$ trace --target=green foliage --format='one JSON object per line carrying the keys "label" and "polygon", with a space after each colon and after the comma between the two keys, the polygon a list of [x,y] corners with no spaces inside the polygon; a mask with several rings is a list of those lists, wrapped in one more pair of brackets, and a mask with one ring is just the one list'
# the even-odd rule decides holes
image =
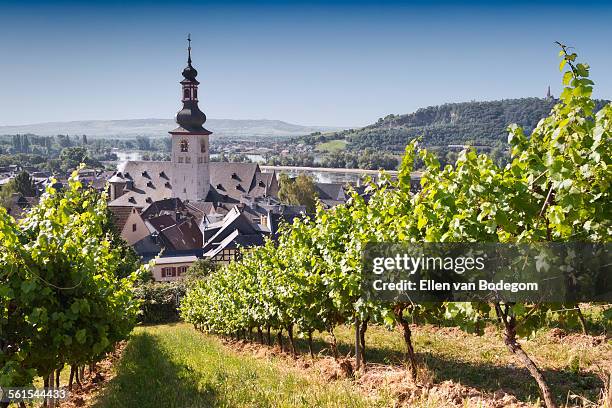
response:
{"label": "green foliage", "polygon": [[74,172],[65,191],[59,192],[49,186],[40,203],[18,224],[0,208],[0,342],[0,385],[30,385],[34,375],[48,375],[52,370],[65,364],[82,364],[99,360],[118,341],[125,338],[133,327],[138,309],[138,303],[133,296],[133,283],[138,276],[134,270],[126,277],[121,278],[116,275],[122,263],[121,249],[112,247],[108,235],[103,231],[106,220],[106,197],[82,185]]}
{"label": "green foliage", "polygon": [[185,293],[185,284],[182,282],[148,282],[137,285],[135,289],[135,297],[140,300],[140,312],[138,318],[140,322],[153,324],[160,323],[174,322],[179,320],[178,303]]}
{"label": "green foliage", "polygon": [[[307,137],[307,143],[344,139],[348,142],[348,149],[360,150],[367,148],[401,151],[405,145],[415,138],[422,137],[423,143],[426,147],[470,144],[494,147],[505,144],[508,126],[514,123],[523,128],[527,133],[534,129],[542,118],[546,117],[558,100],[538,98],[524,98],[485,102],[474,102],[452,103],[422,108],[411,114],[399,115],[389,115],[373,124],[360,129],[351,129],[319,136]],[[597,110],[605,105],[607,101],[595,101]]]}
{"label": "green foliage", "polygon": [[[554,405],[541,374],[516,341],[516,336],[532,336],[558,309],[571,308],[576,305],[473,303],[421,304],[391,304],[361,298],[361,254],[367,242],[487,242],[528,243],[548,241],[572,241],[609,242],[612,232],[610,185],[612,180],[612,103],[595,113],[597,103],[591,99],[592,83],[588,78],[588,65],[575,63],[576,55],[563,52],[563,57],[570,69],[563,77],[565,88],[549,116],[540,121],[529,137],[519,125],[510,126],[511,159],[503,168],[486,154],[479,154],[473,149],[461,150],[454,164],[442,167],[437,157],[427,150],[418,150],[416,141],[410,141],[401,164],[397,184],[383,176],[379,182],[368,187],[368,202],[356,194],[345,204],[324,212],[320,207],[312,219],[299,220],[282,230],[277,244],[268,241],[265,246],[244,252],[243,258],[195,285],[187,294],[181,309],[185,320],[209,332],[233,334],[259,326],[290,330],[295,326],[301,334],[326,330],[332,333],[336,325],[353,322],[356,318],[402,327],[411,355],[410,332],[404,314],[409,313],[420,321],[445,321],[468,331],[482,332],[483,322],[494,312],[504,327],[506,343],[537,379],[548,406]],[[418,155],[425,168],[421,181],[422,189],[416,193],[410,192],[410,175]]]}
{"label": "green foliage", "polygon": [[59,157],[61,169],[66,172],[71,171],[77,168],[81,163],[85,163],[87,166],[94,167],[102,167],[100,163],[96,160],[90,157],[88,150],[84,147],[67,147],[62,150]]}
{"label": "green foliage", "polygon": [[36,191],[34,183],[28,172],[22,171],[14,178],[15,187],[16,191],[26,197],[32,197],[36,195]]}
{"label": "green foliage", "polygon": [[14,179],[11,180],[0,188],[0,207],[8,208],[10,206],[12,197],[17,191]]}
{"label": "green foliage", "polygon": [[316,201],[317,196],[314,181],[312,178],[304,174],[299,175],[293,179],[286,174],[282,173],[279,180],[280,187],[278,195],[281,202],[294,205],[304,205],[308,213],[313,213],[315,209]]}
{"label": "green foliage", "polygon": [[199,280],[204,279],[208,276],[214,272],[219,269],[219,265],[209,259],[199,259],[191,265],[188,269],[184,275],[183,280],[188,284],[195,281]]}
{"label": "green foliage", "polygon": [[342,139],[338,139],[336,140],[332,140],[318,144],[315,149],[319,151],[334,152],[341,151],[346,147],[347,141]]}

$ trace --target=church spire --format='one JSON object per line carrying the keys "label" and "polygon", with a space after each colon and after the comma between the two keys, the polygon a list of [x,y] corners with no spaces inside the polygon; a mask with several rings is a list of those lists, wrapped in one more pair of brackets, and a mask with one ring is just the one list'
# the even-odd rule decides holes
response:
{"label": "church spire", "polygon": [[189,45],[188,46],[188,64],[190,67],[192,62],[191,57],[191,41],[190,34],[189,32],[187,39]]}
{"label": "church spire", "polygon": [[184,79],[180,82],[182,86],[182,99],[183,107],[176,115],[176,122],[184,131],[201,134],[209,134],[212,133],[202,127],[206,120],[206,115],[198,108],[198,88],[199,82],[196,78],[198,74],[197,70],[192,66],[191,49],[191,37],[189,33],[187,38],[188,44],[188,54],[187,65],[182,72]]}
{"label": "church spire", "polygon": [[546,99],[553,99],[551,92],[550,85],[549,85],[547,90]]}

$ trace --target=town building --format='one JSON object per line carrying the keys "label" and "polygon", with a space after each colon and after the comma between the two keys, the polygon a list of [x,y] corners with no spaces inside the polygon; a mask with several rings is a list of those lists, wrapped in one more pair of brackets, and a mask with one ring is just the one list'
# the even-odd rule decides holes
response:
{"label": "town building", "polygon": [[205,128],[206,116],[198,104],[198,71],[192,66],[190,38],[186,68],[182,71],[181,92],[182,107],[176,115],[177,127],[169,132],[172,141],[170,161],[130,161],[122,163],[108,179],[110,200],[108,205],[113,215],[115,226],[125,240],[146,261],[155,259],[154,276],[156,280],[172,280],[180,278],[185,269],[197,259],[205,257],[218,262],[227,263],[239,256],[240,248],[263,244],[266,237],[274,238],[282,221],[289,221],[305,212],[303,207],[281,205],[277,199],[279,186],[275,171],[263,173],[257,163],[210,162],[210,131]]}

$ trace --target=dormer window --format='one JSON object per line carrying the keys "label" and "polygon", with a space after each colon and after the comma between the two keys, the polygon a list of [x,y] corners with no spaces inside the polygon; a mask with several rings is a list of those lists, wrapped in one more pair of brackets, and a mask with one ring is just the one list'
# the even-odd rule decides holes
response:
{"label": "dormer window", "polygon": [[154,184],[150,181],[147,182],[147,187],[152,188],[154,188]]}
{"label": "dormer window", "polygon": [[171,186],[170,182],[166,182],[165,185],[166,188],[171,188]]}
{"label": "dormer window", "polygon": [[236,173],[232,173],[231,178],[236,180],[240,180],[240,179]]}
{"label": "dormer window", "polygon": [[187,140],[183,139],[180,143],[180,151],[183,152],[188,152],[189,144]]}

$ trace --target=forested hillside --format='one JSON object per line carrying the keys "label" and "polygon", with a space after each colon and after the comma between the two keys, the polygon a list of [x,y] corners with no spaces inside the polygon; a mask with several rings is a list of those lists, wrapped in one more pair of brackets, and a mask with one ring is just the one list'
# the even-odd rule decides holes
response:
{"label": "forested hillside", "polygon": [[[422,108],[413,113],[401,115],[389,115],[380,119],[375,123],[360,129],[352,129],[321,135],[314,134],[309,136],[319,142],[340,139],[348,141],[347,149],[377,148],[392,151],[402,151],[412,138],[422,136],[424,146],[446,146],[454,144],[463,144],[482,145],[494,147],[506,142],[508,133],[506,128],[511,124],[517,124],[529,132],[536,126],[539,120],[547,116],[557,100],[550,98],[523,98],[496,101],[453,103]],[[597,101],[597,111],[604,105],[605,101]]]}

